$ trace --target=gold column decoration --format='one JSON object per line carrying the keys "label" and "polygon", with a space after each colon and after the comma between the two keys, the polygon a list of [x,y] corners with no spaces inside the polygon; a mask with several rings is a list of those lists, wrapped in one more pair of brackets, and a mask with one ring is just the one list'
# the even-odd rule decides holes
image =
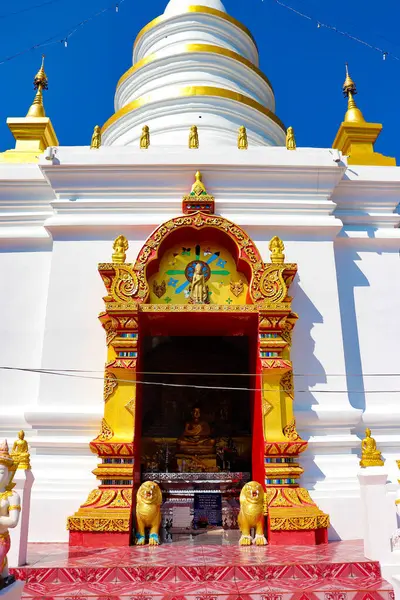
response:
{"label": "gold column decoration", "polygon": [[147,149],[150,145],[150,133],[149,128],[146,124],[142,129],[142,133],[140,139],[140,148],[143,149]]}
{"label": "gold column decoration", "polygon": [[16,118],[8,118],[7,123],[16,141],[15,149],[10,149],[3,153],[0,153],[0,162],[17,163],[33,163],[38,162],[39,156],[48,146],[58,146],[59,143],[50,119],[46,115],[43,102],[43,91],[48,89],[48,79],[44,69],[44,55],[41,66],[34,79],[34,88],[36,92],[33,102],[27,113],[26,117]]}
{"label": "gold column decoration", "polygon": [[296,150],[296,143],[295,138],[294,131],[293,127],[288,127],[286,135],[286,146],[287,150]]}
{"label": "gold column decoration", "polygon": [[343,154],[348,156],[348,164],[387,166],[396,166],[396,159],[394,158],[385,156],[374,151],[374,145],[381,132],[383,126],[379,123],[372,123],[366,122],[362,113],[355,103],[354,97],[357,93],[356,85],[350,76],[347,63],[346,64],[346,78],[343,87],[343,93],[348,101],[348,108],[344,120],[341,124],[334,140],[332,147],[342,152]]}
{"label": "gold column decoration", "polygon": [[93,135],[92,135],[90,148],[93,149],[99,149],[101,146],[101,140],[102,142],[101,134],[101,130],[100,126],[96,125],[94,128]]}
{"label": "gold column decoration", "polygon": [[31,470],[30,460],[30,456],[28,444],[25,438],[25,433],[22,429],[18,434],[18,439],[14,442],[12,451],[11,456],[18,469]]}
{"label": "gold column decoration", "polygon": [[246,127],[242,125],[239,129],[238,136],[238,149],[248,149],[248,141]]}
{"label": "gold column decoration", "polygon": [[382,460],[381,453],[377,448],[375,439],[371,435],[371,431],[368,427],[365,432],[366,437],[362,441],[361,445],[362,453],[360,464],[361,467],[384,466],[384,461]]}
{"label": "gold column decoration", "polygon": [[264,461],[265,467],[266,509],[268,513],[268,525],[270,538],[284,533],[288,535],[294,531],[304,531],[318,542],[327,540],[326,533],[329,522],[329,516],[323,513],[314,503],[306,490],[300,486],[297,480],[304,471],[298,461],[299,455],[307,448],[307,444],[297,432],[293,405],[294,399],[293,370],[290,358],[291,334],[298,317],[291,309],[291,300],[288,291],[297,271],[297,265],[285,262],[284,245],[281,239],[275,235],[270,242],[271,262],[265,264],[258,288],[263,297],[259,315],[259,347],[261,367],[263,429],[265,446]]}
{"label": "gold column decoration", "polygon": [[189,137],[189,149],[198,149],[199,147],[199,139],[197,126],[193,125],[190,130]]}
{"label": "gold column decoration", "polygon": [[131,533],[132,501],[135,461],[136,376],[136,367],[138,347],[138,307],[133,298],[138,290],[137,277],[132,264],[125,264],[128,242],[124,236],[119,236],[114,243],[113,263],[99,263],[99,271],[106,288],[105,311],[100,314],[100,321],[107,334],[107,360],[104,378],[104,416],[101,423],[99,435],[90,443],[91,450],[99,456],[100,462],[93,472],[99,481],[99,488],[92,491],[86,501],[73,516],[69,517],[67,526],[70,532],[70,543],[74,545],[83,543],[86,535],[115,533],[122,536],[123,544],[128,546]]}

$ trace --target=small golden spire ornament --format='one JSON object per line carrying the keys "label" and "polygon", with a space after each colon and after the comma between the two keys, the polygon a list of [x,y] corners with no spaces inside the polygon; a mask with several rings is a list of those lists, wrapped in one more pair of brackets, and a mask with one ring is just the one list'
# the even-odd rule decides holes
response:
{"label": "small golden spire ornament", "polygon": [[205,186],[202,181],[202,176],[200,171],[195,172],[195,181],[191,189],[191,193],[195,195],[195,196],[199,196],[203,194],[207,194],[207,192]]}
{"label": "small golden spire ornament", "polygon": [[198,131],[197,126],[193,125],[190,130],[189,139],[189,148],[192,149],[198,149],[199,147],[199,142]]}
{"label": "small golden spire ornament", "polygon": [[100,126],[96,125],[94,128],[93,134],[92,136],[90,148],[93,149],[99,149],[101,145],[101,141],[102,136],[101,135],[101,130]]}
{"label": "small golden spire ornament", "polygon": [[150,145],[150,133],[149,128],[147,125],[143,125],[142,131],[140,139],[140,148],[143,149],[147,149]]}
{"label": "small golden spire ornament", "polygon": [[375,439],[371,435],[371,431],[368,427],[365,432],[366,437],[363,439],[361,444],[362,454],[360,462],[360,467],[383,466],[385,462],[382,460],[381,453],[377,448]]}
{"label": "small golden spire ornament", "polygon": [[121,235],[115,239],[113,246],[114,252],[112,255],[112,259],[113,263],[118,264],[124,264],[126,259],[126,251],[128,250],[129,246],[128,242],[125,236]]}
{"label": "small golden spire ornament", "polygon": [[345,116],[345,122],[366,122],[360,110],[357,106],[354,100],[354,97],[357,93],[356,85],[350,76],[348,68],[348,64],[346,62],[346,77],[345,81],[343,85],[343,92],[344,96],[348,98],[348,109]]}
{"label": "small golden spire ornament", "polygon": [[48,79],[46,74],[44,70],[44,55],[42,55],[42,62],[41,66],[34,79],[33,83],[36,94],[33,102],[27,113],[26,117],[46,117],[43,101],[43,90],[48,90]]}
{"label": "small golden spire ornament", "polygon": [[248,149],[248,141],[246,127],[244,126],[240,126],[238,134],[238,149]]}
{"label": "small golden spire ornament", "polygon": [[269,245],[269,249],[271,253],[270,259],[272,263],[279,264],[283,264],[285,259],[284,250],[284,244],[278,236],[274,236],[271,240]]}
{"label": "small golden spire ornament", "polygon": [[296,150],[296,143],[295,138],[294,131],[293,127],[288,127],[286,137],[286,148],[289,150]]}
{"label": "small golden spire ornament", "polygon": [[28,444],[25,439],[25,433],[22,429],[18,434],[18,439],[14,443],[12,451],[11,456],[16,464],[18,469],[31,470],[30,460],[30,456]]}

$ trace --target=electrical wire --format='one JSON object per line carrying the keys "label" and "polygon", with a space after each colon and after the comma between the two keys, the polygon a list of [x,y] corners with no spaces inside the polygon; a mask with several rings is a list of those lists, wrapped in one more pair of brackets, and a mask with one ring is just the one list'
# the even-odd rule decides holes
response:
{"label": "electrical wire", "polygon": [[[233,386],[213,386],[190,384],[169,383],[163,382],[146,381],[138,379],[129,379],[115,378],[116,383],[124,383],[146,385],[163,387],[184,388],[208,390],[252,392],[264,392],[263,388],[231,387]],[[103,381],[105,377],[91,375],[87,376],[71,372],[61,371],[55,371],[40,369],[33,369],[13,367],[0,367],[0,370],[10,370],[34,373],[75,378],[79,379],[96,380]],[[400,390],[373,390],[369,391],[363,390],[330,390],[309,389],[305,390],[296,390],[296,394],[301,393],[353,393],[358,393],[362,394],[369,393],[400,393]],[[196,375],[195,372],[190,375]]]}
{"label": "electrical wire", "polygon": [[48,0],[44,2],[43,3],[28,7],[20,9],[20,10],[0,15],[0,20],[5,19],[9,17],[19,15],[32,10],[37,9],[54,4],[61,1],[62,0]]}
{"label": "electrical wire", "polygon": [[5,58],[0,61],[0,66],[31,51],[51,45],[59,43],[63,43],[65,47],[67,47],[69,38],[71,37],[82,27],[99,16],[112,10],[118,11],[121,4],[122,4],[127,0],[118,0],[118,2],[111,4],[113,5],[100,10],[83,20],[73,27],[65,34],[57,34],[43,41],[18,52]]}

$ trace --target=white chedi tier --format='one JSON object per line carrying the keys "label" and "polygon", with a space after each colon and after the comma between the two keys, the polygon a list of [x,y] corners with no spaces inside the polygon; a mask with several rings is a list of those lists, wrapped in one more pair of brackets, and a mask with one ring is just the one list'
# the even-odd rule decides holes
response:
{"label": "white chedi tier", "polygon": [[227,14],[220,0],[206,0],[200,5],[191,5],[188,0],[171,0],[162,15],[144,27],[136,38],[133,56],[133,66],[123,75],[118,83],[115,98],[115,113],[103,126],[103,145],[138,145],[143,125],[150,126],[151,145],[187,146],[190,126],[198,125],[200,146],[213,144],[235,146],[239,127],[245,124],[250,145],[285,145],[285,128],[275,114],[275,100],[271,84],[258,67],[258,51],[250,32],[240,23]]}

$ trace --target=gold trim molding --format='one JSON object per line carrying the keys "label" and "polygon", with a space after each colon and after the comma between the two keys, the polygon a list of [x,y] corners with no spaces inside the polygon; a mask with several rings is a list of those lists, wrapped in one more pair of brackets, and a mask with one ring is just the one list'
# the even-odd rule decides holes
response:
{"label": "gold trim molding", "polygon": [[[242,64],[250,69],[264,80],[270,88],[273,94],[274,92],[273,87],[270,81],[264,73],[249,60],[235,52],[212,44],[187,44],[184,48],[184,52],[191,53],[211,53],[230,58]],[[182,52],[172,55],[160,55],[160,51],[145,57],[136,63],[131,67],[122,75],[117,84],[117,90],[121,84],[135,72],[148,64],[153,62],[156,60],[169,59],[175,56],[179,56]]]}
{"label": "gold trim molding", "polygon": [[210,86],[186,86],[178,89],[177,95],[165,96],[154,94],[149,94],[139,98],[134,101],[129,103],[112,115],[101,128],[103,134],[111,125],[125,115],[153,102],[165,100],[171,100],[180,97],[207,96],[225,98],[245,105],[256,110],[273,121],[286,133],[286,128],[282,121],[271,111],[256,101],[238,92]]}
{"label": "gold trim molding", "polygon": [[[236,26],[248,36],[254,44],[257,50],[258,50],[256,42],[249,29],[238,20],[225,13],[213,8],[199,5],[188,6],[185,12],[188,13],[202,13],[212,15],[220,18]],[[171,15],[166,15],[162,14],[151,21],[140,30],[134,42],[134,49],[142,36],[158,25],[174,17]]]}

